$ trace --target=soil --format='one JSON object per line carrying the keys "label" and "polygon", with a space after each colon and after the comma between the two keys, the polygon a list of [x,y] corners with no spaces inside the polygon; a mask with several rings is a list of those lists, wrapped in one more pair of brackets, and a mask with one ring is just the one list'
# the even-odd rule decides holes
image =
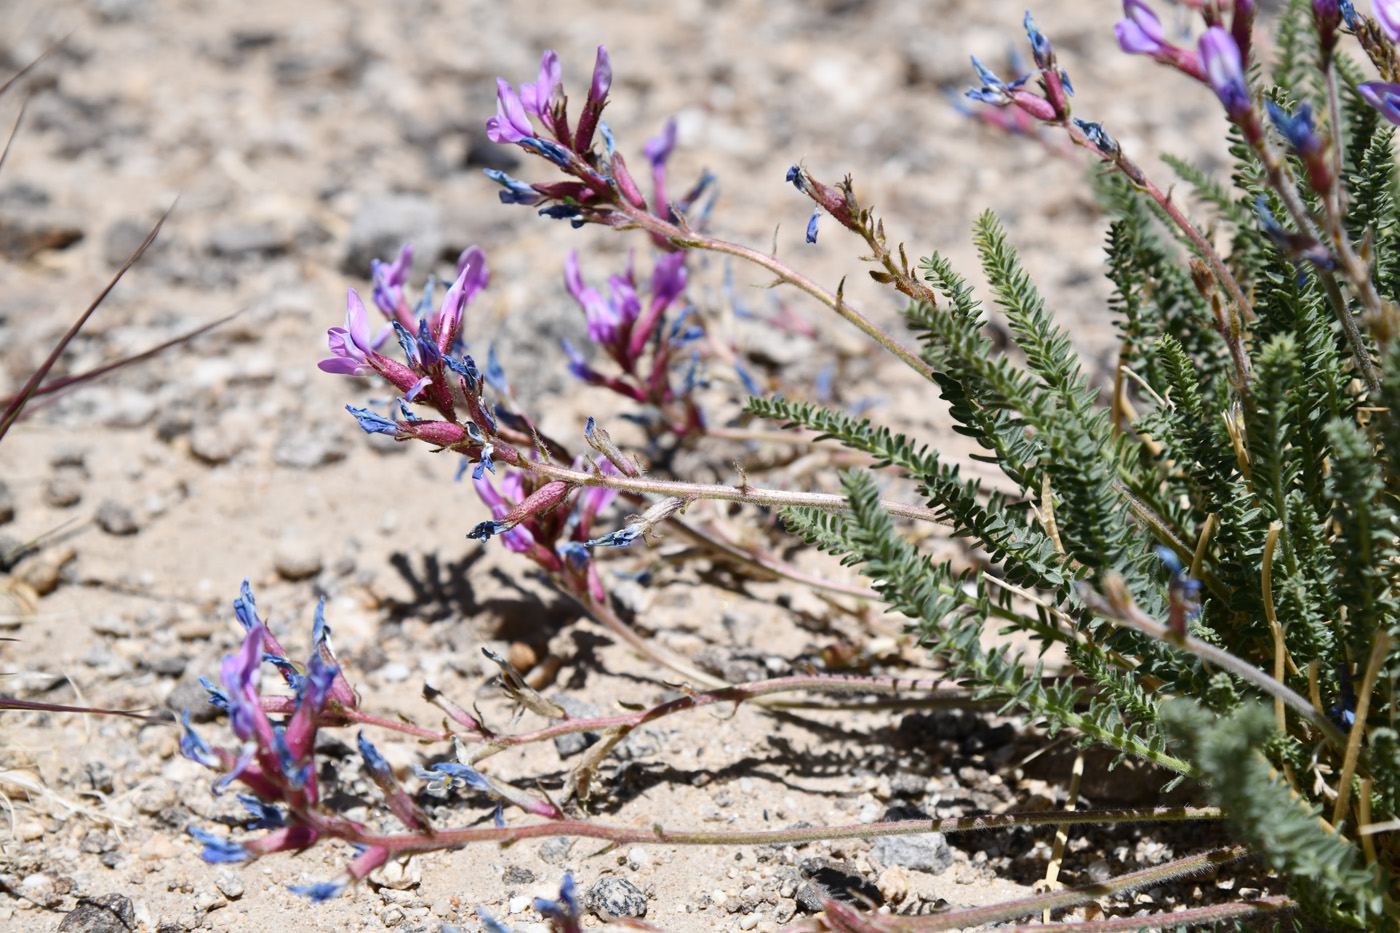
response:
{"label": "soil", "polygon": [[[550,434],[582,448],[582,421],[593,414],[626,446],[641,443],[617,398],[574,382],[558,340],[586,344],[582,315],[562,287],[562,261],[572,248],[593,283],[652,256],[643,237],[563,224],[499,202],[483,166],[542,181],[546,169],[484,139],[497,76],[533,81],[543,48],[558,51],[573,99],[581,102],[597,44],[609,46],[615,75],[607,121],[632,163],[669,117],[679,121],[673,185],[713,170],[721,187],[712,232],[777,253],[846,297],[906,340],[897,302],[866,279],[853,241],[827,219],[817,246],[802,242],[810,205],[782,177],[798,161],[829,183],[847,173],[913,257],[939,250],[978,283],[969,225],[983,209],[995,210],[1097,379],[1114,341],[1100,266],[1106,222],[1091,199],[1088,163],[1055,139],[1012,138],[958,114],[946,94],[971,84],[970,53],[1010,76],[1007,48],[1026,49],[1017,2],[554,2],[196,2],[15,0],[0,7],[0,59],[8,72],[53,49],[0,103],[0,126],[25,113],[0,175],[0,395],[14,393],[172,203],[157,243],[105,300],[54,371],[79,374],[238,311],[215,331],[76,390],[37,402],[0,445],[0,551],[35,543],[4,577],[0,663],[7,695],[41,702],[194,713],[206,738],[232,742],[198,686],[242,636],[229,605],[246,577],[271,628],[295,655],[308,649],[314,605],[324,596],[340,657],[367,710],[435,726],[442,714],[419,697],[427,682],[505,731],[539,728],[540,717],[511,709],[481,648],[553,671],[542,690],[605,713],[674,696],[674,675],[636,656],[502,546],[464,538],[488,514],[448,458],[361,433],[343,408],[383,396],[379,386],[315,369],[350,285],[366,293],[370,259],[416,242],[415,285],[473,243],[488,251],[492,285],[469,309],[466,336],[478,354],[495,347],[517,398]],[[203,864],[186,827],[236,826],[243,808],[176,750],[177,728],[95,716],[22,712],[3,719],[0,930],[115,929],[85,898],[122,895],[134,930],[479,930],[478,905],[522,932],[541,929],[529,897],[556,895],[565,869],[589,892],[603,879],[626,879],[641,893],[648,922],[673,931],[775,929],[804,911],[801,890],[826,859],[877,888],[893,913],[918,913],[1027,895],[1044,876],[1054,835],[1045,830],[953,835],[942,871],[891,867],[911,857],[858,840],[798,847],[606,849],[594,840],[530,842],[421,856],[326,904],[310,906],[285,886],[333,879],[351,854],[336,843],[232,867]],[[1017,720],[976,710],[774,711],[746,707],[665,718],[638,732],[603,764],[593,815],[619,825],[730,829],[870,821],[901,805],[938,817],[1066,804],[1073,754]],[[851,655],[859,670],[927,676],[938,669],[877,608],[746,575],[668,540],[604,556],[604,576],[624,611],[663,645],[739,678],[799,670]],[[804,398],[830,377],[834,404],[866,409],[958,456],[968,452],[929,386],[800,293],[776,290],[754,268],[696,261],[690,299],[767,390]],[[1171,177],[1155,156],[1168,147],[1222,172],[1221,113],[1211,94],[1115,48],[1112,5],[1048,2],[1033,11],[1075,81],[1077,114],[1098,120],[1166,186]],[[1219,829],[1072,831],[1059,880],[1070,885],[1164,861],[1219,841]],[[670,465],[689,479],[732,483],[740,459],[755,482],[834,490],[836,466],[777,445],[713,440],[684,451]],[[694,516],[781,552],[808,572],[859,585],[856,574],[784,537],[758,510],[698,507]],[[344,813],[389,827],[345,729],[322,741],[323,774]],[[1163,777],[1091,756],[1079,807],[1154,802]],[[489,774],[557,792],[575,762],[546,741],[489,759]],[[711,425],[739,425],[743,387],[734,370],[715,362],[703,399]],[[1226,876],[1141,892],[1110,910],[1162,909],[1244,881]],[[415,793],[412,766],[448,757],[450,748],[371,734]],[[488,825],[485,797],[422,798],[442,825]],[[811,326],[812,337],[781,332],[764,321],[779,305]],[[923,543],[932,553],[967,563],[967,551],[934,531]]]}

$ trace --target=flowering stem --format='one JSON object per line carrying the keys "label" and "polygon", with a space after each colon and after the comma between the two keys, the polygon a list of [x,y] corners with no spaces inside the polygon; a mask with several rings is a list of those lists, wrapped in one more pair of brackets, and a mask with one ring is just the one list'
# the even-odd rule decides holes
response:
{"label": "flowering stem", "polygon": [[[583,486],[603,487],[625,491],[679,497],[687,500],[708,499],[749,503],[769,507],[806,507],[829,511],[844,511],[850,508],[848,498],[839,494],[785,491],[755,487],[744,481],[736,486],[668,481],[579,471],[537,460],[522,458],[516,467],[559,480]],[[892,515],[905,518],[947,524],[934,509],[883,499],[881,505]]]}
{"label": "flowering stem", "polygon": [[[315,829],[360,845],[384,847],[394,854],[444,850],[474,843],[508,844],[527,839],[567,836],[601,839],[620,845],[653,844],[680,845],[799,845],[826,840],[926,834],[932,832],[952,833],[1003,828],[1139,822],[1173,822],[1223,819],[1224,810],[1213,807],[1159,807],[1109,810],[1015,812],[929,820],[911,820],[837,826],[748,831],[669,830],[656,823],[649,827],[617,826],[578,820],[560,820],[521,826],[437,830],[432,834],[379,834],[350,830],[347,820],[329,819],[314,811],[299,813]],[[1090,887],[1097,892],[1090,899],[1162,881],[1186,871],[1195,871],[1245,855],[1245,847],[1237,846],[1172,862]]]}
{"label": "flowering stem", "polygon": [[699,233],[685,225],[683,219],[678,223],[670,223],[630,204],[623,198],[612,209],[627,216],[630,226],[640,227],[680,248],[700,249],[730,255],[744,259],[773,273],[781,280],[802,290],[833,310],[925,378],[932,380],[934,370],[913,351],[882,330],[843,299],[841,286],[833,294],[776,258],[749,247]]}
{"label": "flowering stem", "polygon": [[1120,152],[1114,153],[1105,152],[1091,142],[1082,130],[1067,122],[1064,126],[1075,143],[1099,155],[1102,160],[1120,172],[1134,184],[1150,196],[1192,243],[1230,295],[1246,321],[1254,321],[1255,315],[1251,304],[1213,246],[1178,208],[1169,195],[1164,193],[1146,175],[1141,168]]}
{"label": "flowering stem", "polygon": [[[1333,253],[1372,319],[1379,319],[1382,311],[1380,299],[1371,281],[1369,272],[1353,251],[1342,225],[1338,199],[1326,194],[1323,199],[1327,216],[1327,235],[1333,246]],[[1264,168],[1269,185],[1280,197],[1299,232],[1313,239],[1320,238],[1317,229],[1299,195],[1297,187],[1287,168],[1262,135],[1258,135],[1254,143],[1254,149]],[[1329,269],[1319,268],[1318,273],[1335,315],[1342,326],[1361,376],[1372,394],[1379,392],[1380,381],[1355,318]]]}

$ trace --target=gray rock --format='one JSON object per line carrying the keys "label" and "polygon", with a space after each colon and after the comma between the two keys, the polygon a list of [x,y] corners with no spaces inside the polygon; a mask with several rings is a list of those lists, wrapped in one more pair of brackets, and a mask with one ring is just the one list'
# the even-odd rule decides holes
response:
{"label": "gray rock", "polygon": [[800,874],[808,880],[797,891],[795,897],[799,907],[808,913],[822,910],[822,899],[827,898],[855,904],[873,903],[878,905],[883,903],[883,895],[873,883],[861,877],[852,867],[826,858],[817,857],[804,860],[800,866]]}
{"label": "gray rock", "polygon": [[575,840],[567,837],[553,837],[541,844],[538,851],[539,857],[548,864],[556,866],[563,864],[568,858]]}
{"label": "gray rock", "polygon": [[206,723],[215,720],[219,714],[219,709],[209,702],[209,692],[197,679],[188,679],[180,682],[165,699],[165,705],[179,717],[187,710],[193,723]]}
{"label": "gray rock", "polygon": [[227,868],[221,868],[216,872],[215,883],[219,891],[229,900],[235,900],[241,897],[245,890],[244,882],[238,874]]}
{"label": "gray rock", "polygon": [[583,897],[584,907],[605,923],[624,917],[644,918],[647,911],[647,900],[643,892],[630,882],[621,878],[603,878],[593,885]]}
{"label": "gray rock", "polygon": [[508,885],[518,885],[531,884],[536,881],[536,875],[528,869],[517,865],[507,865],[503,871],[503,882]]}
{"label": "gray rock", "polygon": [[[581,732],[556,736],[553,741],[560,758],[567,758],[580,753],[600,739],[600,735],[595,732]],[[589,703],[564,695],[556,694],[550,698],[561,707],[572,718],[593,718],[601,715],[599,708]]]}
{"label": "gray rock", "polygon": [[126,536],[136,534],[139,530],[139,526],[131,510],[122,505],[111,500],[106,500],[99,506],[95,518],[97,524],[104,531],[115,536]]}
{"label": "gray rock", "polygon": [[273,556],[274,569],[284,580],[295,581],[311,578],[322,571],[324,560],[313,542],[297,537],[282,539],[276,547]]}
{"label": "gray rock", "polygon": [[940,874],[952,865],[952,852],[941,832],[913,836],[881,837],[872,844],[871,856],[886,866],[898,866],[931,874]]}
{"label": "gray rock", "polygon": [[[952,864],[952,853],[942,833],[932,832],[927,834],[907,836],[879,837],[872,845],[871,856],[887,867],[895,866],[939,875]],[[932,820],[931,816],[918,808],[909,806],[896,806],[888,809],[883,816],[883,821]]]}
{"label": "gray rock", "polygon": [[198,459],[209,464],[221,464],[232,458],[235,452],[235,445],[228,433],[216,424],[201,423],[193,428],[190,434],[190,451]]}
{"label": "gray rock", "polygon": [[133,933],[139,929],[131,899],[119,894],[113,893],[94,897],[80,899],[75,909],[67,914],[57,928],[60,933]]}
{"label": "gray rock", "polygon": [[405,243],[412,243],[415,249],[415,280],[421,281],[444,248],[443,219],[441,209],[435,201],[423,195],[401,194],[369,198],[359,209],[353,219],[348,237],[347,251],[341,267],[345,273],[365,277],[370,274],[372,259],[392,261]]}
{"label": "gray rock", "polygon": [[289,246],[289,238],[285,236],[272,224],[244,224],[234,223],[220,226],[211,231],[207,244],[210,252],[218,257],[234,259],[274,256],[286,252]]}
{"label": "gray rock", "polygon": [[12,493],[8,486],[2,481],[0,481],[0,525],[9,523],[14,520],[16,513],[14,498]]}
{"label": "gray rock", "polygon": [[55,508],[69,508],[80,502],[82,498],[85,473],[81,468],[69,467],[59,467],[45,485],[44,495],[46,503]]}

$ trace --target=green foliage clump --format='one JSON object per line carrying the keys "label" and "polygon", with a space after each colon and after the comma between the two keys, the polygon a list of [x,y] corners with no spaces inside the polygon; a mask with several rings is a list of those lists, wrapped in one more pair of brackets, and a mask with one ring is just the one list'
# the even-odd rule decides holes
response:
{"label": "green foliage clump", "polygon": [[[915,481],[929,508],[982,550],[986,566],[960,575],[918,551],[883,511],[870,473],[842,478],[852,509],[840,515],[796,508],[784,513],[790,528],[863,570],[882,597],[960,677],[1045,725],[1203,782],[1265,864],[1287,878],[1307,915],[1333,928],[1394,929],[1400,918],[1391,885],[1400,869],[1400,833],[1363,834],[1364,826],[1400,819],[1400,742],[1395,724],[1400,655],[1383,650],[1400,642],[1400,340],[1339,276],[1264,235],[1256,204],[1287,217],[1256,150],[1237,133],[1231,182],[1224,183],[1176,158],[1168,161],[1213,216],[1217,242],[1230,244],[1225,261],[1253,308],[1236,307],[1161,202],[1120,173],[1098,179],[1100,199],[1110,214],[1106,265],[1121,344],[1111,398],[1095,388],[994,216],[979,217],[973,232],[992,297],[1013,338],[1003,353],[987,335],[988,314],[944,257],[934,254],[918,266],[936,301],[916,297],[905,313],[955,425],[1016,488],[1010,493],[987,488],[914,438],[817,406],[781,399],[751,400],[751,412],[815,430]],[[1340,95],[1346,146],[1341,182],[1346,234],[1363,248],[1380,299],[1400,302],[1400,229],[1392,130],[1350,89]],[[1293,3],[1284,21],[1269,100],[1328,109],[1307,3]],[[1077,676],[1047,677],[1043,664],[983,639],[988,629],[1028,632],[1041,646],[1062,645]],[[1364,350],[1381,376],[1368,390],[1340,315],[1363,321]],[[1338,59],[1343,80],[1358,69]]]}

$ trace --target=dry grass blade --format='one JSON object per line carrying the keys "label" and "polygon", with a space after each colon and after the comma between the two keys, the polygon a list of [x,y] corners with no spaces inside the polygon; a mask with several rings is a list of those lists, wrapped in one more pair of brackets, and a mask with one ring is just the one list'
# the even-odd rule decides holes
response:
{"label": "dry grass blade", "polygon": [[0,698],[0,710],[36,711],[45,712],[62,712],[82,714],[115,715],[152,723],[171,725],[167,719],[132,711],[74,706],[5,698]]}
{"label": "dry grass blade", "polygon": [[4,94],[12,86],[40,64],[46,58],[65,43],[72,33],[70,32],[54,43],[0,84],[0,95]]}
{"label": "dry grass blade", "polygon": [[155,240],[163,224],[175,207],[173,203],[157,221],[142,243],[68,330],[51,353],[31,376],[19,393],[11,399],[0,419],[0,441],[4,437],[24,406],[32,396],[40,383],[56,363],[59,357],[126,272],[136,263]]}
{"label": "dry grass blade", "polygon": [[13,126],[6,140],[3,150],[0,150],[0,168],[2,170],[27,109],[28,102],[27,98],[22,104]]}
{"label": "dry grass blade", "polygon": [[[234,319],[243,312],[237,311],[185,333],[144,351],[94,368],[80,374],[60,378],[40,386],[30,393],[30,399],[54,393],[70,387],[94,380],[125,366],[146,360],[170,348],[192,340]],[[0,404],[9,405],[15,397],[0,400]]]}

